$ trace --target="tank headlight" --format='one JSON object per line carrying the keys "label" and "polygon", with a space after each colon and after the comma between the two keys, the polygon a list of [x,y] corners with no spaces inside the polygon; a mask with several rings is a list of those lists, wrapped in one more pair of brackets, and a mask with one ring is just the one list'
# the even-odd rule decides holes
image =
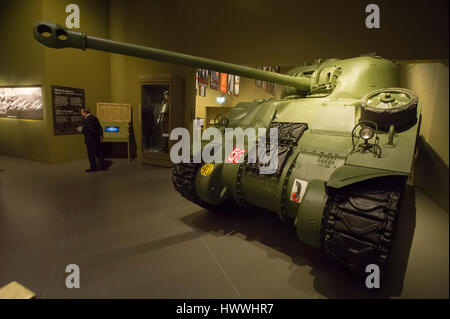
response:
{"label": "tank headlight", "polygon": [[364,127],[360,130],[359,135],[362,139],[366,142],[371,139],[374,135],[374,131],[371,127],[365,126],[367,127]]}

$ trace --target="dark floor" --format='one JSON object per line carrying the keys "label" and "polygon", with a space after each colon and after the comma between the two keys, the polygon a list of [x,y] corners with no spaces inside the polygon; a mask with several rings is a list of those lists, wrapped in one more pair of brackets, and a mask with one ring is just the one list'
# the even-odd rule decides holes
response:
{"label": "dark floor", "polygon": [[[171,170],[143,165],[136,162],[128,165],[126,160],[116,160],[110,171],[88,174],[84,172],[88,160],[53,165],[0,156],[0,186],[0,287],[14,280],[36,292],[38,298],[325,298],[358,297],[449,298],[449,215],[417,189],[409,189],[406,207],[402,212],[389,276],[380,290],[370,291],[339,266],[330,261],[318,250],[298,242],[293,228],[280,222],[274,214],[260,211],[232,211],[226,214],[210,213],[180,197],[173,189],[170,179]],[[67,264],[78,264],[81,272],[81,288],[68,290],[65,285]]]}

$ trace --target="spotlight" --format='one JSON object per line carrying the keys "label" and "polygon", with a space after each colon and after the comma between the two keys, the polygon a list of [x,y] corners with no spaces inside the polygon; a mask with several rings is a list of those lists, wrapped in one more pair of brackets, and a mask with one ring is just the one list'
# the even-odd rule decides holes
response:
{"label": "spotlight", "polygon": [[[359,152],[363,153],[369,152],[373,153],[375,157],[381,158],[381,149],[378,145],[379,140],[378,133],[378,126],[375,122],[369,121],[362,121],[355,125],[352,131],[352,145],[353,147],[352,152]],[[360,137],[364,142],[359,144],[358,143]],[[374,138],[375,140],[372,144],[368,141]],[[358,126],[360,129],[357,135],[356,133]],[[357,139],[355,142],[355,137]]]}
{"label": "spotlight", "polygon": [[360,130],[359,135],[366,143],[374,136],[374,131],[371,127],[365,126],[367,127],[364,127]]}
{"label": "spotlight", "polygon": [[225,97],[223,96],[220,96],[216,97],[216,99],[217,103],[222,104],[225,102]]}

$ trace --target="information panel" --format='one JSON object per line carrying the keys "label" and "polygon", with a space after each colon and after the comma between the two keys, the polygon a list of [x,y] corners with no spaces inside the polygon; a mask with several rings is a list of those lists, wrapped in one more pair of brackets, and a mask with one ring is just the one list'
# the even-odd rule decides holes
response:
{"label": "information panel", "polygon": [[82,126],[82,118],[80,114],[80,109],[85,106],[85,94],[84,89],[73,88],[57,86],[52,86],[52,95],[54,115],[54,135],[82,134],[77,129],[77,127]]}

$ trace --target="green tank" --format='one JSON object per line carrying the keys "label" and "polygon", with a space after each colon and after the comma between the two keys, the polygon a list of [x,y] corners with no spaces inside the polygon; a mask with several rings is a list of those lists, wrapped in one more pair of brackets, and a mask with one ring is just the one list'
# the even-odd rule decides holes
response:
{"label": "green tank", "polygon": [[[283,86],[281,98],[239,103],[214,123],[222,131],[233,128],[241,128],[244,135],[247,129],[276,128],[278,141],[273,155],[278,164],[270,174],[261,174],[261,168],[268,165],[257,157],[255,162],[249,160],[248,140],[228,154],[222,150],[224,143],[218,144],[224,159],[222,163],[182,162],[174,166],[172,179],[175,188],[182,196],[203,207],[214,210],[233,203],[243,207],[255,206],[276,213],[282,221],[294,224],[300,240],[322,250],[333,259],[349,268],[355,275],[364,276],[368,265],[376,264],[384,274],[388,264],[403,192],[408,178],[411,174],[420,122],[417,96],[413,92],[399,87],[399,68],[392,61],[373,55],[344,59],[320,59],[282,74],[194,56],[88,36],[84,33],[74,32],[52,23],[40,22],[34,26],[34,36],[40,43],[53,48],[73,48],[98,50],[212,70],[275,83]],[[243,155],[236,161],[236,154]]]}

